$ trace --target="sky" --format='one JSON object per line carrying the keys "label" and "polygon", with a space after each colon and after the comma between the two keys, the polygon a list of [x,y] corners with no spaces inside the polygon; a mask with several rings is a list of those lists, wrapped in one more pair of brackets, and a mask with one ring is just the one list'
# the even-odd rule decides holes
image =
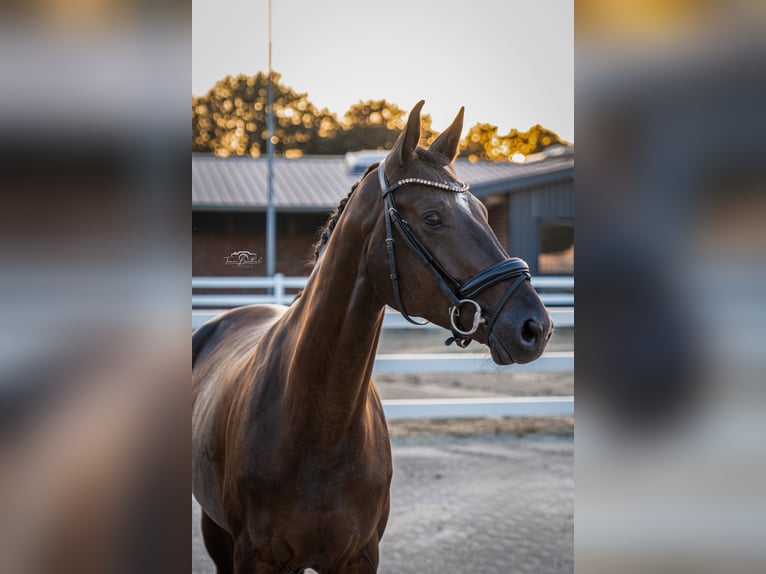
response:
{"label": "sky", "polygon": [[[450,123],[461,106],[466,106],[464,132],[478,121],[498,125],[501,135],[513,128],[524,130],[537,123],[558,133],[565,140],[574,142],[573,93],[573,0],[388,0],[373,2],[363,0],[272,0],[272,69],[282,74],[282,82],[307,96],[319,108],[325,107],[339,116],[359,100],[385,99],[408,111],[419,99],[427,100],[423,112],[432,115],[434,129],[441,131]],[[254,74],[268,69],[268,0],[193,0],[192,95],[204,95],[218,80],[229,74]]]}

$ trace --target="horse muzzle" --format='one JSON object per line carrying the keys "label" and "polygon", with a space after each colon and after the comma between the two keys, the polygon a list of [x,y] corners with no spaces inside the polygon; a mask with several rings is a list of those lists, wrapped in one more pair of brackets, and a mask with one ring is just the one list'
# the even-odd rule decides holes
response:
{"label": "horse muzzle", "polygon": [[523,364],[536,360],[542,355],[554,331],[552,320],[544,307],[541,313],[533,313],[519,319],[512,319],[510,313],[505,313],[495,324],[487,339],[487,344],[494,362],[501,365],[506,365],[514,363]]}

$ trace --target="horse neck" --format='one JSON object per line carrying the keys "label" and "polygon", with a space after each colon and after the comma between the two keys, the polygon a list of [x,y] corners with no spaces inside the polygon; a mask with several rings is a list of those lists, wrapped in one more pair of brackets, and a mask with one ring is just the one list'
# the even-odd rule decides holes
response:
{"label": "horse neck", "polygon": [[314,435],[323,435],[330,440],[337,440],[344,436],[352,425],[365,415],[372,369],[384,312],[384,304],[376,294],[367,276],[364,262],[366,243],[359,222],[348,211],[335,229],[322,260],[309,280],[291,315],[294,337],[287,380],[286,396],[291,414],[291,424],[308,425]]}

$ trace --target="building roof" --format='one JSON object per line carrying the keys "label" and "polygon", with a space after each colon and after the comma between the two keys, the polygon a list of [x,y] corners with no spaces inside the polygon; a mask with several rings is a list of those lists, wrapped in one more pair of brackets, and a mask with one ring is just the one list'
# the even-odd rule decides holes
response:
{"label": "building roof", "polygon": [[[268,159],[244,157],[222,158],[208,155],[192,154],[192,209],[199,211],[226,210],[263,211],[267,204]],[[274,198],[277,211],[327,211],[335,207],[360,176],[350,172],[346,159],[338,156],[305,156],[298,159],[274,158]],[[573,154],[523,164],[483,162],[472,163],[459,158],[455,163],[455,169],[460,179],[469,183],[474,194],[480,197],[497,193],[502,193],[572,176],[574,163]]]}

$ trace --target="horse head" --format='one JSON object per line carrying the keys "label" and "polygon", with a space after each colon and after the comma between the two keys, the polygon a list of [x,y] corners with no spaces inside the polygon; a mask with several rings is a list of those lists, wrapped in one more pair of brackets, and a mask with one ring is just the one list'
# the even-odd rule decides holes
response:
{"label": "horse head", "polygon": [[376,194],[375,206],[366,214],[371,224],[365,243],[367,272],[383,302],[399,311],[408,319],[420,317],[452,331],[451,341],[465,347],[472,339],[487,345],[496,364],[524,363],[537,359],[542,353],[553,331],[551,317],[530,283],[528,266],[521,260],[509,257],[489,226],[486,207],[458,179],[453,166],[458,150],[463,121],[462,108],[453,122],[427,149],[419,148],[421,101],[411,110],[406,127],[385,160],[365,176],[360,184],[366,194]]}

